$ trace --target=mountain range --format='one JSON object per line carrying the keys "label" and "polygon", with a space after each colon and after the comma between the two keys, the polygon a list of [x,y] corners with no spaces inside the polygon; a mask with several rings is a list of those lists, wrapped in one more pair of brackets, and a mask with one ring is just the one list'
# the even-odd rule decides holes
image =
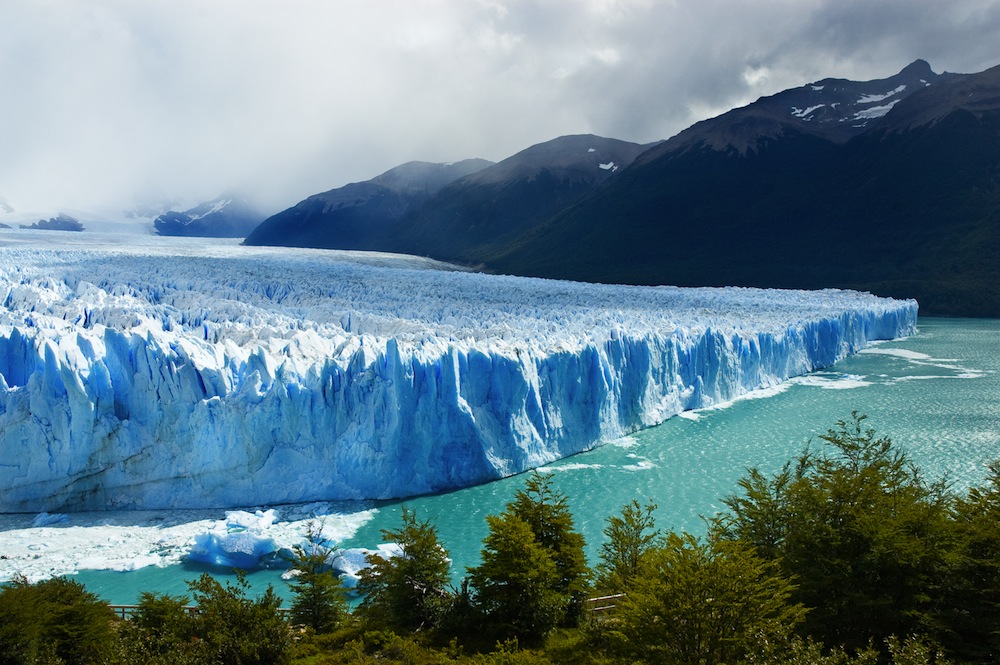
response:
{"label": "mountain range", "polygon": [[[890,78],[860,82],[829,78],[779,93],[694,125],[662,143],[643,145],[592,136],[566,136],[532,147],[494,165],[476,159],[454,165],[404,165],[372,180],[317,195],[264,221],[245,241],[251,243],[401,252],[461,263],[494,272],[608,283],[859,289],[887,296],[917,298],[923,314],[1000,317],[1000,66],[975,74],[937,74],[920,59]],[[423,183],[434,172],[433,186]]]}

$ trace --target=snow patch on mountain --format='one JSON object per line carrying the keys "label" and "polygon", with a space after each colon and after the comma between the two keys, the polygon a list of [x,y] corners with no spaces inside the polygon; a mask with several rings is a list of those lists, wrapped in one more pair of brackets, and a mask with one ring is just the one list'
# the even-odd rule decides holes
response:
{"label": "snow patch on mountain", "polygon": [[801,118],[805,120],[809,120],[809,116],[818,109],[823,108],[827,104],[819,104],[804,109],[800,109],[796,107],[792,106],[792,115],[796,117]]}
{"label": "snow patch on mountain", "polygon": [[864,95],[857,100],[856,104],[868,104],[880,102],[885,100],[906,90],[907,85],[900,85],[888,92],[881,94],[874,94]]}
{"label": "snow patch on mountain", "polygon": [[900,100],[894,100],[888,104],[872,107],[856,112],[854,116],[854,120],[868,120],[882,117],[888,113]]}

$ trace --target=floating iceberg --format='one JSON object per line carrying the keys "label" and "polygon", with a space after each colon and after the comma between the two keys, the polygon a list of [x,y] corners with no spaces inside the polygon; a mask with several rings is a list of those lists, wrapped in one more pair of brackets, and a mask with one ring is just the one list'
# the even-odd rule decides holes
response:
{"label": "floating iceberg", "polygon": [[187,555],[188,560],[219,567],[249,569],[257,567],[268,558],[279,558],[280,546],[269,531],[277,518],[277,513],[273,510],[251,512],[241,511],[230,511],[226,513],[226,519],[207,531],[196,535],[193,543]]}
{"label": "floating iceberg", "polygon": [[356,589],[360,577],[361,571],[371,566],[368,560],[368,555],[376,555],[384,559],[402,555],[402,549],[397,543],[385,543],[377,545],[375,550],[364,548],[351,548],[336,550],[331,553],[330,562],[331,567],[341,580],[343,585],[349,589]]}
{"label": "floating iceberg", "polygon": [[534,468],[655,424],[684,411],[710,406],[821,368],[878,341],[914,332],[918,305],[855,292],[606,286],[478,274],[411,257],[296,249],[252,248],[179,239],[130,237],[125,244],[112,237],[8,232],[0,236],[0,487],[0,511],[36,513],[110,509],[224,507],[346,499],[401,497],[462,487]]}

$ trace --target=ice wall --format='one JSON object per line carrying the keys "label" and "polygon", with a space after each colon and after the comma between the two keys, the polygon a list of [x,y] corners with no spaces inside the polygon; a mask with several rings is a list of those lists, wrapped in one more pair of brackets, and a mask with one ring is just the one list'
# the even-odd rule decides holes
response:
{"label": "ice wall", "polygon": [[113,249],[73,245],[41,248],[28,244],[0,247],[0,487],[0,512],[256,505],[347,498],[390,498],[457,488],[530,469],[659,422],[684,410],[715,404],[830,364],[876,341],[913,333],[917,304],[846,291],[803,292],[754,290],[615,287],[462,273],[424,261],[376,255],[198,245],[181,240]]}

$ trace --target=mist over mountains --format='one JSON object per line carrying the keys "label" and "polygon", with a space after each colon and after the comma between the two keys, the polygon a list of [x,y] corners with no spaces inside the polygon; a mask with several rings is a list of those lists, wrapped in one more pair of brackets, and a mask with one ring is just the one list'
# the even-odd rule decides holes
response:
{"label": "mist over mountains", "polygon": [[266,216],[240,196],[225,194],[212,200],[198,205],[184,212],[168,211],[156,217],[153,223],[155,231],[158,235],[171,236],[222,237],[240,238],[246,237]]}
{"label": "mist over mountains", "polygon": [[245,243],[401,252],[461,263],[489,271],[594,282],[804,288],[840,287],[871,291],[879,295],[917,298],[925,314],[1000,317],[1000,67],[975,74],[937,74],[920,59],[890,78],[859,82],[831,78],[788,90],[695,125],[664,142],[646,146],[593,136],[566,136],[532,147],[494,165],[475,159],[453,165],[407,164],[374,179],[316,195],[262,222]]}

